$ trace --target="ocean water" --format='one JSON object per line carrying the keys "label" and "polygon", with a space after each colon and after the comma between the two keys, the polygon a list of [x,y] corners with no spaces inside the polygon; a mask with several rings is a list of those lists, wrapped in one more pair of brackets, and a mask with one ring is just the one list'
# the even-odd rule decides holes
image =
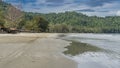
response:
{"label": "ocean water", "polygon": [[78,62],[78,68],[120,68],[120,34],[67,34],[64,38],[69,40],[73,40],[81,42],[90,44],[94,46],[96,46],[105,50],[106,51],[94,52],[86,52],[82,54],[79,54],[75,56],[70,57],[77,62]]}

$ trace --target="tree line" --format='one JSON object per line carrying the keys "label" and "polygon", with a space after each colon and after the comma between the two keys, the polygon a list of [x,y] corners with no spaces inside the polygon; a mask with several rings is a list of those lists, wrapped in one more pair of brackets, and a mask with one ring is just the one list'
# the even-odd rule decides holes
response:
{"label": "tree line", "polygon": [[[4,3],[0,3],[0,25],[8,28],[13,27],[18,29],[23,30],[34,32],[49,32],[54,33],[52,32],[61,33],[120,33],[120,16],[110,16],[102,17],[92,16],[88,16],[84,14],[72,11],[71,12],[55,13],[50,13],[46,14],[38,13],[26,12],[14,9],[14,7],[12,7],[17,14],[17,15],[13,13],[11,14],[9,13],[7,9],[9,8],[7,7],[11,5],[6,3],[2,2]],[[9,19],[15,19],[18,21],[12,21]],[[9,10],[9,11],[13,11],[14,10]],[[23,15],[18,15],[21,14]],[[16,16],[18,17],[13,17]],[[12,16],[9,16],[10,15]],[[10,18],[11,17],[13,18]]]}
{"label": "tree line", "polygon": [[30,32],[44,32],[48,31],[48,23],[49,25],[48,21],[47,21],[43,18],[40,16],[34,15],[36,16],[32,15],[28,15],[30,14],[26,15],[26,12],[22,11],[19,9],[15,7],[10,4],[8,4],[4,2],[0,2],[0,29],[3,31],[8,32],[6,33],[11,32],[11,29],[14,30],[24,31],[25,33],[25,31]]}
{"label": "tree line", "polygon": [[108,16],[104,17],[90,16],[85,15],[81,13],[73,12],[67,12],[63,13],[57,13],[41,14],[37,14],[36,12],[36,15],[39,15],[43,17],[48,21],[50,22],[49,29],[50,29],[49,32],[64,32],[62,33],[67,32],[72,32],[87,33],[120,33],[120,16]]}

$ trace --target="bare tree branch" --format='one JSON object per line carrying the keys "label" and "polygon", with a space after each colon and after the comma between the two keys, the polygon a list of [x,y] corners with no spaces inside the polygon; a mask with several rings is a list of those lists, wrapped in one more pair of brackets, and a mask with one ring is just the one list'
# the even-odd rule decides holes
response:
{"label": "bare tree branch", "polygon": [[9,6],[6,12],[6,15],[5,16],[8,21],[12,23],[11,25],[12,27],[16,27],[17,26],[19,21],[23,15],[22,11],[21,10],[16,8],[12,6]]}

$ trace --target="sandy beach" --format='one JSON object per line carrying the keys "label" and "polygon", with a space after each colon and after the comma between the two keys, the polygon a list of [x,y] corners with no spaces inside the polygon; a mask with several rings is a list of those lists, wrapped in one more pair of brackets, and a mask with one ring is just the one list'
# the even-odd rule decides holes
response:
{"label": "sandy beach", "polygon": [[47,33],[39,34],[33,34],[22,33],[18,34],[0,34],[0,68],[77,68],[77,63],[74,61],[68,58],[61,53],[66,49],[64,47],[68,46],[70,42],[63,40],[55,38],[59,35],[57,34],[51,34]]}

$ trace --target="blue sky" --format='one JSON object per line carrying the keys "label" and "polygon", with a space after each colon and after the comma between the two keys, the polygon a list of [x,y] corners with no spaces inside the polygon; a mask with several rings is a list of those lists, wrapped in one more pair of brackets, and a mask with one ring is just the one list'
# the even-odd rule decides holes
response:
{"label": "blue sky", "polygon": [[56,12],[56,13],[60,12],[71,11],[75,11],[80,12],[86,14],[90,16],[96,15],[97,16],[113,16],[115,15],[120,16],[120,0],[3,0],[5,1],[13,4],[14,5],[18,4],[20,1],[22,2],[23,10],[28,12],[32,12],[47,13]]}

